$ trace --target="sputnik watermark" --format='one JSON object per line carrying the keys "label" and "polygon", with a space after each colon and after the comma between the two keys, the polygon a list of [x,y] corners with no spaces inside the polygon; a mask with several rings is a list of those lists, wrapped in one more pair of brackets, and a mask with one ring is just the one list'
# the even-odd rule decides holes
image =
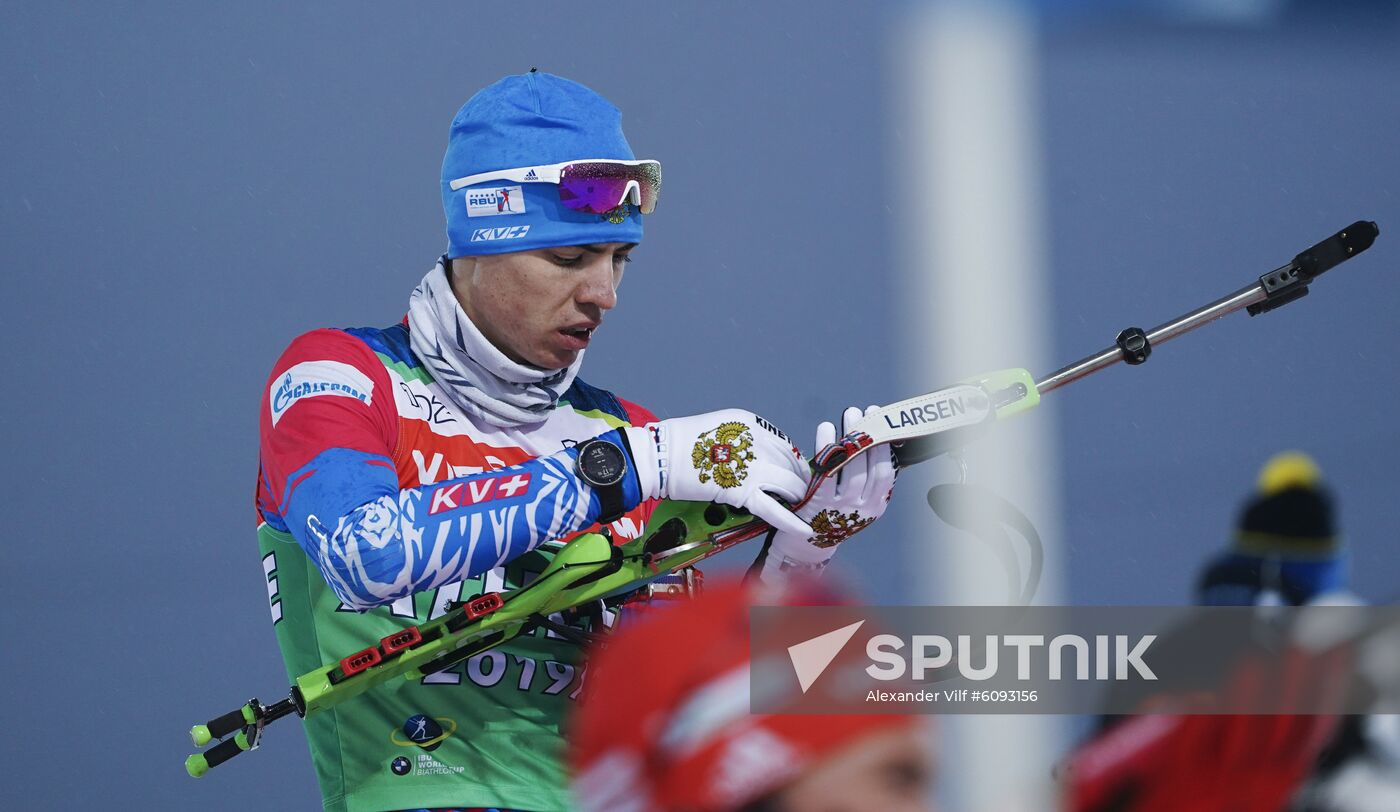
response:
{"label": "sputnik watermark", "polygon": [[[970,635],[957,635],[955,652],[953,642],[943,635],[913,635],[908,661],[902,653],[906,641],[894,635],[880,634],[867,641],[866,654],[873,662],[865,672],[877,680],[898,680],[910,671],[914,680],[925,680],[931,671],[941,671],[955,665],[959,675],[968,680],[985,681],[997,676],[1001,662],[998,653],[1003,646],[1015,649],[1016,679],[1024,681],[1043,678],[1058,680],[1064,679],[1063,655],[1068,650],[1073,652],[1074,679],[1129,680],[1134,675],[1145,680],[1156,680],[1157,676],[1142,659],[1157,635],[1143,635],[1133,640],[1127,635],[1094,635],[1092,647],[1094,669],[1090,677],[1091,643],[1078,634],[1060,634],[1051,639],[1048,646],[1044,635],[987,635],[977,641]],[[1041,658],[1033,657],[1033,649],[1044,648]],[[1043,670],[1032,669],[1036,662],[1044,662]],[[980,667],[973,664],[978,655],[984,662]]]}
{"label": "sputnik watermark", "polygon": [[804,694],[821,675],[865,621],[856,622],[788,647],[789,656],[801,689]]}
{"label": "sputnik watermark", "polygon": [[[1378,712],[1371,708],[1351,707],[1352,695],[1339,688],[1371,654],[1392,652],[1391,660],[1400,661],[1400,619],[1395,608],[1318,607],[1305,609],[1234,607],[756,607],[750,612],[751,711],[761,713],[1045,713],[1049,714],[1200,713],[1297,713]],[[1332,633],[1314,634],[1318,625]]]}

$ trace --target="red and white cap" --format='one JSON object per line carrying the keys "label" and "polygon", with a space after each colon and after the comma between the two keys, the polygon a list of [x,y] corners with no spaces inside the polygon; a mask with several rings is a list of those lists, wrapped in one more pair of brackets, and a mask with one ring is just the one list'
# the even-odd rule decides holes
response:
{"label": "red and white cap", "polygon": [[782,787],[810,766],[864,735],[916,723],[912,717],[889,715],[770,715],[750,713],[748,608],[752,605],[828,605],[843,602],[827,589],[810,585],[787,588],[783,596],[774,596],[770,587],[731,582],[709,586],[698,599],[654,614],[618,631],[590,660],[587,687],[569,737],[575,801],[582,812],[653,812],[658,809],[715,812],[735,809]]}

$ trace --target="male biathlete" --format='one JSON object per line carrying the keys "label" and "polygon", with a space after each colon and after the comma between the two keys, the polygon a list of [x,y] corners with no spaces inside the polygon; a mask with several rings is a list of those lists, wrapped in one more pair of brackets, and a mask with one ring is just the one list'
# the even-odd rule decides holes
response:
{"label": "male biathlete", "polygon": [[[564,541],[605,524],[619,542],[639,535],[657,499],[715,501],[749,510],[775,528],[756,567],[761,578],[822,567],[842,537],[882,514],[895,475],[887,455],[868,455],[822,487],[795,515],[775,497],[796,503],[809,483],[809,467],[785,435],[749,412],[735,409],[659,421],[649,411],[578,379],[585,348],[617,300],[618,284],[660,192],[660,163],[634,159],[614,107],[587,87],[535,71],[503,79],[473,96],[454,118],[441,178],[450,247],[409,296],[407,318],[387,328],[317,329],[295,339],[272,368],[261,407],[258,531],[277,638],[292,678],[400,629],[439,616],[460,599],[526,584]],[[486,807],[543,812],[569,808],[559,723],[583,686],[578,646],[541,629],[421,681],[392,683],[305,722],[325,808],[350,812]],[[602,611],[569,620],[586,629],[613,619]],[[836,429],[827,422],[818,428],[818,444],[834,439]],[[496,205],[502,187],[509,188],[512,212]],[[843,529],[814,536],[812,526]],[[849,408],[843,423],[862,415]]]}

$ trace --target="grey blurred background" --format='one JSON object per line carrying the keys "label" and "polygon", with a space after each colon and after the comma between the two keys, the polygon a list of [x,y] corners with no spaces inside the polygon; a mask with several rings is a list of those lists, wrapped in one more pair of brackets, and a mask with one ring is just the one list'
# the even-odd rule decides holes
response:
{"label": "grey blurred background", "polygon": [[[813,426],[848,405],[895,401],[979,370],[947,368],[937,379],[910,380],[914,347],[896,317],[906,292],[898,208],[903,176],[892,158],[911,90],[895,41],[914,6],[799,2],[687,5],[579,4],[17,4],[0,5],[0,232],[7,256],[3,280],[6,488],[19,502],[4,544],[3,808],[306,809],[319,803],[309,759],[295,721],[274,726],[263,749],[195,781],[184,776],[185,729],[254,695],[274,699],[285,690],[253,537],[257,401],[269,367],[288,339],[315,326],[385,325],[402,317],[409,292],[445,245],[437,178],[449,120],[466,97],[503,75],[538,67],[591,85],[620,106],[634,150],[665,162],[665,192],[612,313],[589,353],[583,377],[672,416],[734,405],[762,412],[808,447]],[[1326,277],[1306,301],[1254,320],[1240,314],[1160,350],[1146,367],[1116,369],[1066,389],[1026,418],[1052,430],[1056,454],[1039,476],[1057,491],[1059,598],[1071,603],[1168,604],[1186,601],[1200,561],[1226,543],[1237,507],[1270,453],[1293,446],[1314,453],[1337,493],[1360,595],[1386,601],[1400,592],[1396,346],[1400,225],[1400,18],[1393,3],[1108,2],[1029,4],[1037,155],[1047,251],[1039,312],[1050,330],[1033,354],[1060,364],[1101,348],[1125,325],[1149,327],[1239,287],[1355,219],[1376,219],[1383,233],[1372,252]],[[927,600],[936,575],[910,563],[918,546],[958,544],[927,511],[922,492],[951,473],[935,464],[903,475],[891,516],[844,549],[832,569],[878,603]],[[720,570],[747,563],[743,552],[721,559]]]}

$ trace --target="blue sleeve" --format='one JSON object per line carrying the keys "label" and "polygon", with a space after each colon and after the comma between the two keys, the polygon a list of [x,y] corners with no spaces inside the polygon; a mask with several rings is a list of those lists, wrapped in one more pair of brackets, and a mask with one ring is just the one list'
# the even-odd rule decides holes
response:
{"label": "blue sleeve", "polygon": [[[574,473],[577,453],[573,447],[511,467],[408,489],[399,489],[394,464],[384,456],[343,448],[328,448],[288,477],[283,501],[288,528],[344,604],[361,610],[392,602],[401,597],[485,572],[550,540],[562,538],[595,523],[602,510],[597,494]],[[629,510],[642,501],[635,473],[629,473],[624,483],[624,505]],[[627,444],[617,430],[599,436],[626,449]]]}

